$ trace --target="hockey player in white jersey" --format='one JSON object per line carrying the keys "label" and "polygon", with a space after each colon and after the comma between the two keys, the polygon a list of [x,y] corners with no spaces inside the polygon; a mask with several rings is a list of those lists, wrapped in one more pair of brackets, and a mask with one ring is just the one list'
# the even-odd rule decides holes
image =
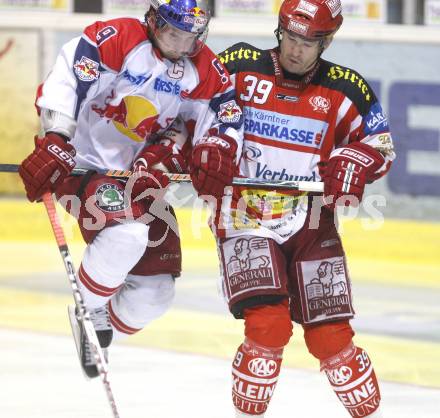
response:
{"label": "hockey player in white jersey", "polygon": [[[150,208],[159,201],[149,196],[140,196],[147,189],[167,186],[169,181],[162,171],[181,172],[185,170],[183,142],[175,141],[172,124],[179,125],[179,133],[186,129],[192,138],[192,147],[200,153],[221,155],[222,166],[211,165],[210,169],[229,179],[239,140],[237,132],[242,123],[235,104],[235,91],[223,66],[205,44],[210,16],[208,10],[197,0],[153,0],[143,22],[127,17],[92,24],[85,29],[83,34],[64,45],[49,76],[39,88],[36,103],[44,134],[35,140],[35,150],[21,163],[20,172],[30,201],[39,200],[44,192],[51,190],[73,215],[76,210],[81,232],[87,245],[78,274],[81,292],[91,315],[101,346],[108,347],[111,342],[137,332],[168,309],[173,299],[175,277],[179,276],[181,268],[180,244],[173,209],[162,206],[160,214]],[[130,196],[122,181],[97,174],[95,170],[105,168],[123,170],[132,169],[146,175],[135,181]],[[80,344],[81,363],[87,376],[96,377],[98,372],[87,340],[82,332]],[[90,170],[85,176],[76,177],[69,175],[76,165]],[[211,177],[208,169],[199,187]],[[225,114],[225,108],[235,109],[234,115]]]}

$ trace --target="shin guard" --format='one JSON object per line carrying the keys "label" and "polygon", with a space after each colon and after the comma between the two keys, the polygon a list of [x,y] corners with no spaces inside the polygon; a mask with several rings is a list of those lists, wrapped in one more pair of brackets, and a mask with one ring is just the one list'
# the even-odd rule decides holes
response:
{"label": "shin guard", "polygon": [[362,418],[377,415],[381,398],[378,384],[375,373],[370,360],[366,352],[361,348],[355,347],[352,343],[347,347],[335,356],[321,362],[321,370],[325,371],[326,375],[338,398],[353,418]]}
{"label": "shin guard", "polygon": [[232,395],[234,406],[236,407],[238,416],[247,416],[262,417],[267,408],[273,393],[279,376],[282,359],[283,347],[279,348],[271,348],[261,346],[246,338],[244,342],[238,349],[232,366],[233,384]]}

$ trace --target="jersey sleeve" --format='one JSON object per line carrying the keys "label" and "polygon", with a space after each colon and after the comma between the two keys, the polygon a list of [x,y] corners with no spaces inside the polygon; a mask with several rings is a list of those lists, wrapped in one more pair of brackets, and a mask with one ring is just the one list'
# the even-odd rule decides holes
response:
{"label": "jersey sleeve", "polygon": [[49,75],[38,91],[36,103],[37,108],[44,108],[63,113],[76,121],[84,103],[96,96],[113,81],[121,69],[125,60],[133,49],[146,39],[146,33],[139,20],[126,18],[127,19],[116,19],[105,22],[96,22],[85,29],[81,37],[74,38],[64,45],[56,60],[54,67]]}
{"label": "jersey sleeve", "polygon": [[235,97],[236,93],[234,88],[228,71],[221,63],[217,56],[205,47],[200,56],[196,56],[194,63],[197,69],[200,83],[186,98],[185,111],[181,114],[189,126],[192,126],[192,143],[194,144],[210,130],[214,129],[219,134],[225,134],[232,138],[237,142],[239,153],[241,156],[242,140],[242,133],[243,117],[241,109],[236,102]]}
{"label": "jersey sleeve", "polygon": [[358,141],[362,142],[380,151],[385,159],[385,164],[376,172],[377,178],[381,177],[388,171],[395,156],[392,137],[387,118],[379,101],[371,87],[365,79],[358,73],[351,69],[335,65],[329,68],[327,76],[333,81],[333,88],[342,92],[344,98],[338,109],[337,116],[335,134],[335,148],[342,147],[350,143]]}

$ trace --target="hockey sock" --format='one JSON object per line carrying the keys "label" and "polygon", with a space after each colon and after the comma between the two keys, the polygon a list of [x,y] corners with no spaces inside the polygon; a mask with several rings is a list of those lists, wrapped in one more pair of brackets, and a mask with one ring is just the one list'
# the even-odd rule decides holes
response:
{"label": "hockey sock", "polygon": [[283,347],[279,348],[271,348],[258,345],[254,342],[246,338],[243,344],[238,349],[232,367],[233,383],[232,396],[234,405],[238,411],[238,416],[247,416],[262,417],[267,408],[273,393],[279,376],[282,359]]}
{"label": "hockey sock", "polygon": [[381,398],[378,384],[375,373],[368,355],[362,348],[356,347],[350,342],[350,345],[338,354],[326,360],[321,362],[321,370],[325,371],[326,375],[338,398],[353,418],[379,417],[379,407]]}
{"label": "hockey sock", "polygon": [[148,233],[149,227],[137,222],[121,224],[105,228],[96,237],[93,242],[88,245],[84,255],[83,260],[78,273],[79,279],[79,286],[86,304],[89,309],[93,309],[105,305],[109,298],[117,292],[124,282],[128,273],[138,261],[144,253],[148,243]]}

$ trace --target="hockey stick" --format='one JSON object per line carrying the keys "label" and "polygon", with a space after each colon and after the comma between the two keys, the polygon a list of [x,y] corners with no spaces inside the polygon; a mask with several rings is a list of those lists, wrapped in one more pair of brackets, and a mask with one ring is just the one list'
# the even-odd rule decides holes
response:
{"label": "hockey stick", "polygon": [[[323,182],[299,181],[292,181],[263,180],[256,178],[248,178],[234,177],[233,181],[233,185],[240,186],[246,186],[250,188],[260,188],[258,187],[302,191],[309,192],[322,193],[324,187]],[[97,171],[97,173],[116,178],[125,179],[131,176],[134,172],[127,170],[114,170],[102,169]],[[186,183],[192,182],[189,174],[166,173],[171,182]],[[12,164],[0,164],[0,172],[18,172],[18,165]],[[75,168],[70,174],[77,176],[86,174],[89,169],[79,168]]]}
{"label": "hockey stick", "polygon": [[[126,170],[95,169],[93,169],[96,173],[104,175],[110,177],[122,179],[126,179],[130,177],[133,173],[132,171]],[[172,182],[191,182],[190,174],[180,174],[166,173]],[[14,164],[0,164],[0,172],[9,173],[17,173],[20,165]],[[70,174],[74,176],[78,176],[85,175],[91,169],[79,168],[74,168]]]}
{"label": "hockey stick", "polygon": [[78,286],[78,281],[71,257],[69,249],[66,242],[64,234],[57,215],[55,205],[50,192],[46,192],[42,197],[55,237],[68,277],[71,286],[72,292],[79,318],[81,322],[92,349],[96,363],[97,369],[101,378],[114,418],[120,418],[108,377],[108,365],[106,361],[95,331],[89,312],[86,307]]}

